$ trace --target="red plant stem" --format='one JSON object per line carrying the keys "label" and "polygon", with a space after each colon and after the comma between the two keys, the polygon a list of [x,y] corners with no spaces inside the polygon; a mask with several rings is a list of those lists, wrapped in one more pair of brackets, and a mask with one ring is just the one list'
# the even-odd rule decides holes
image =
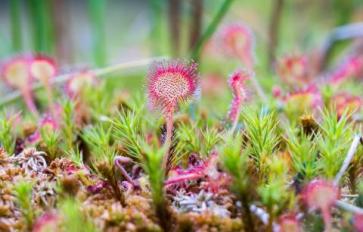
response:
{"label": "red plant stem", "polygon": [[22,95],[24,100],[27,107],[34,116],[38,117],[39,115],[36,107],[34,103],[32,95],[30,90],[26,88],[25,88],[21,90],[21,95]]}
{"label": "red plant stem", "polygon": [[203,177],[203,174],[197,173],[191,173],[189,174],[182,175],[172,178],[171,178],[166,181],[165,182],[165,186],[167,187],[171,185],[187,181],[199,179],[199,178]]}
{"label": "red plant stem", "polygon": [[129,182],[135,187],[135,186],[139,186],[138,183],[137,183],[132,179],[124,168],[122,164],[125,163],[127,163],[131,161],[127,159],[123,159],[123,157],[116,157],[115,159],[115,163],[116,165],[119,169],[124,178]]}
{"label": "red plant stem", "polygon": [[237,88],[232,101],[231,107],[230,118],[233,124],[232,125],[231,132],[233,133],[238,123],[238,121],[240,114],[240,110],[242,99],[241,92],[239,88]]}
{"label": "red plant stem", "polygon": [[173,118],[175,106],[175,103],[170,103],[167,107],[165,112],[166,128],[166,134],[165,138],[164,143],[167,147],[167,149],[163,159],[163,167],[165,171],[166,175],[167,174],[169,157],[169,152],[172,140],[173,128]]}
{"label": "red plant stem", "polygon": [[45,88],[48,100],[48,102],[50,109],[52,115],[54,119],[57,119],[57,117],[54,103],[52,91],[51,86],[49,80],[49,78],[43,78],[41,79]]}
{"label": "red plant stem", "polygon": [[323,230],[327,232],[331,231],[332,227],[331,226],[331,215],[328,207],[325,207],[321,209],[321,211],[323,218],[325,226],[325,230]]}

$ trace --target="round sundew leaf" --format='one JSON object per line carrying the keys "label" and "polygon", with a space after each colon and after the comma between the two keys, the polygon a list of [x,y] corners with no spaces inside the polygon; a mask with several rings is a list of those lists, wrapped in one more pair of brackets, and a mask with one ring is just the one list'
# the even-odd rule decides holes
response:
{"label": "round sundew leaf", "polygon": [[296,217],[296,215],[292,214],[285,214],[287,215],[282,215],[279,219],[280,232],[300,232],[301,230],[299,223]]}
{"label": "round sundew leaf", "polygon": [[26,88],[29,83],[30,78],[29,77],[29,72],[28,63],[26,59],[21,58],[17,58],[17,59],[11,61],[7,64],[5,66],[3,73],[6,83],[12,87],[22,89]]}
{"label": "round sundew leaf", "polygon": [[94,84],[95,82],[95,76],[93,73],[89,72],[82,72],[74,75],[71,78],[67,83],[66,86],[66,91],[69,96],[73,96],[80,92],[82,88],[88,87]]}
{"label": "round sundew leaf", "polygon": [[310,208],[317,208],[322,210],[325,209],[329,209],[335,202],[339,197],[339,190],[334,184],[327,181],[321,180],[313,180],[305,187],[304,192],[304,198],[307,204]]}
{"label": "round sundew leaf", "polygon": [[158,78],[154,84],[155,92],[158,96],[166,101],[170,102],[174,102],[179,98],[185,97],[188,92],[188,83],[180,74],[166,73],[164,74]]}
{"label": "round sundew leaf", "polygon": [[282,81],[290,85],[297,85],[301,86],[305,85],[310,81],[308,77],[307,76],[307,60],[306,56],[302,55],[289,55],[280,59],[277,64],[276,70],[278,74]]}
{"label": "round sundew leaf", "polygon": [[46,79],[50,78],[56,75],[56,69],[55,64],[51,59],[47,58],[35,58],[31,63],[30,71],[32,76],[37,79],[39,80]]}
{"label": "round sundew leaf", "polygon": [[148,90],[149,100],[153,107],[158,106],[162,108],[166,108],[170,105],[177,104],[184,100],[192,97],[196,92],[198,88],[198,84],[196,68],[196,64],[192,63],[190,64],[182,62],[176,61],[172,61],[168,62],[158,62],[153,64],[149,73],[148,78]]}

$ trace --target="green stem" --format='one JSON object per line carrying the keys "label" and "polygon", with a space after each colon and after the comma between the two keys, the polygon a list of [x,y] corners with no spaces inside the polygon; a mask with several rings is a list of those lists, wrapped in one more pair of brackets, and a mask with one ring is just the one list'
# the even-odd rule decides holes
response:
{"label": "green stem", "polygon": [[14,0],[10,1],[10,8],[11,12],[10,16],[11,26],[12,46],[13,52],[20,52],[22,49],[22,41],[21,22],[21,9],[20,0]]}
{"label": "green stem", "polygon": [[197,61],[199,60],[200,56],[200,54],[204,46],[204,45],[214,33],[216,30],[218,26],[230,7],[234,0],[224,0],[224,1],[221,6],[216,15],[208,26],[206,30],[202,35],[197,42],[195,47],[192,53],[192,58]]}
{"label": "green stem", "polygon": [[150,18],[152,27],[150,35],[152,43],[151,42],[151,47],[153,54],[159,54],[161,51],[160,41],[161,37],[161,27],[160,25],[162,21],[162,6],[163,4],[161,0],[151,0],[149,1],[150,7]]}
{"label": "green stem", "polygon": [[271,68],[272,68],[275,61],[275,55],[279,40],[278,40],[280,25],[281,20],[283,11],[284,4],[284,0],[276,0],[273,2],[273,6],[271,14],[270,24],[268,30],[269,39],[268,52],[268,63],[270,67]]}
{"label": "green stem", "polygon": [[95,63],[98,67],[103,66],[106,64],[106,48],[105,25],[105,17],[106,1],[102,0],[90,0],[88,1],[89,5],[89,15],[92,23],[93,37],[94,55],[94,61]]}
{"label": "green stem", "polygon": [[37,52],[51,53],[54,44],[52,30],[52,19],[50,16],[50,1],[46,0],[28,0],[28,4],[30,12],[30,17],[32,25],[33,31],[33,49]]}

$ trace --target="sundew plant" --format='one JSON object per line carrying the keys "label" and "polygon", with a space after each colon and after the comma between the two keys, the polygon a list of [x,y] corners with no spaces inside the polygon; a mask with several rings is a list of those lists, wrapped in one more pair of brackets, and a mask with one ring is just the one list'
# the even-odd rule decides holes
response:
{"label": "sundew plant", "polygon": [[82,1],[27,0],[0,1],[0,231],[22,231],[45,232],[89,231],[170,232],[193,231],[202,232],[217,231],[236,232],[363,231],[363,2],[315,0],[295,1],[272,0],[238,1],[177,0],[119,1],[94,0]]}

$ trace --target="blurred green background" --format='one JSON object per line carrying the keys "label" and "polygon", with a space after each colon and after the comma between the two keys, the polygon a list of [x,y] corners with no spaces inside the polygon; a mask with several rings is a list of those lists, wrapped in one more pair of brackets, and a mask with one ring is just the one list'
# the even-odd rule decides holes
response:
{"label": "blurred green background", "polygon": [[[88,64],[102,66],[112,63],[153,56],[168,55],[177,55],[186,58],[190,53],[190,34],[195,17],[195,8],[202,4],[200,34],[206,29],[225,0],[97,0],[2,0],[0,4],[0,57],[5,58],[15,53],[33,51],[42,52],[55,57],[61,64],[66,65]],[[279,28],[279,39],[277,52],[282,53],[294,50],[305,50],[318,46],[331,30],[337,26],[363,20],[363,1],[359,0],[284,0],[281,15],[281,24]],[[258,58],[262,60],[269,40],[268,30],[274,5],[278,4],[279,0],[234,0],[231,4],[222,22],[243,22],[251,26],[256,35]],[[179,45],[176,49],[175,34],[178,30]],[[175,19],[180,22],[175,24]]]}
{"label": "blurred green background", "polygon": [[[249,25],[255,34],[257,63],[256,72],[264,87],[271,88],[274,82],[271,70],[271,51],[274,58],[288,53],[305,52],[313,52],[321,49],[335,27],[363,21],[363,0],[131,0],[4,0],[0,3],[0,58],[4,60],[17,54],[40,52],[54,57],[60,66],[60,70],[67,72],[82,67],[94,68],[152,57],[174,57],[199,59],[201,76],[215,74],[227,78],[227,75],[240,66],[239,62],[216,53],[201,52],[195,57],[198,43],[202,43],[201,49],[218,33],[219,28],[228,23],[243,23]],[[119,72],[111,75],[127,78],[114,78],[107,84],[110,89],[120,88],[130,90],[143,89],[144,79],[147,67],[132,72]],[[343,43],[342,48],[346,47],[348,43]],[[219,106],[226,108],[225,103]],[[204,36],[207,40],[201,41]]]}

